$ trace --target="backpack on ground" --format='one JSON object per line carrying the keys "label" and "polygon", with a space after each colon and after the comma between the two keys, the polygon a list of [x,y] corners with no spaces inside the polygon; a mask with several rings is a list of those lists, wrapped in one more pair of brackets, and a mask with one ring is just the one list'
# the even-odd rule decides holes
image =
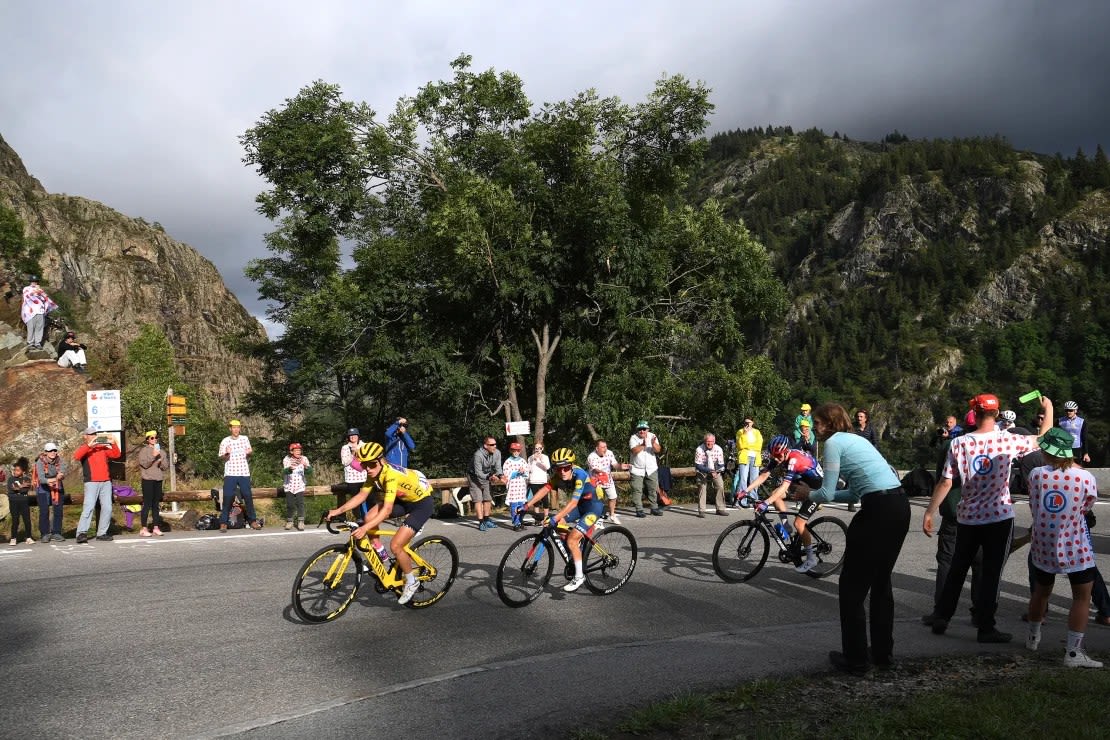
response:
{"label": "backpack on ground", "polygon": [[932,473],[922,466],[919,465],[908,472],[901,480],[901,486],[908,496],[930,496],[935,485]]}

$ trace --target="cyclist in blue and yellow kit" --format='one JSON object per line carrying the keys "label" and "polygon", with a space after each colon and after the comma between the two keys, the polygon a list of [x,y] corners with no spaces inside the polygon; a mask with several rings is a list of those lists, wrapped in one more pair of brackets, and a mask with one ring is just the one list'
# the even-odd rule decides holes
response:
{"label": "cyclist in blue and yellow kit", "polygon": [[570,448],[560,448],[551,455],[552,472],[548,481],[525,505],[525,511],[542,499],[550,492],[557,489],[566,493],[569,501],[561,510],[551,515],[552,526],[557,526],[560,519],[573,527],[568,534],[567,543],[575,565],[575,577],[563,587],[566,592],[576,591],[585,581],[582,558],[582,536],[590,532],[602,515],[604,508],[604,498],[600,487],[587,471],[575,465],[576,457]]}
{"label": "cyclist in blue and yellow kit", "polygon": [[[341,506],[328,512],[327,517],[331,519],[360,505],[373,494],[363,524],[353,531],[352,535],[360,541],[370,530],[377,528],[385,519],[406,514],[405,519],[390,542],[390,550],[406,581],[398,601],[399,605],[408,603],[420,588],[413,572],[413,561],[404,549],[435,511],[431,487],[421,472],[399,467],[383,461],[384,449],[379,443],[369,442],[360,445],[355,453],[367,475],[366,482],[359,492]],[[380,542],[375,542],[375,547],[380,546]]]}
{"label": "cyclist in blue and yellow kit", "polygon": [[801,494],[808,495],[808,491],[822,488],[823,472],[819,462],[809,453],[796,449],[791,449],[790,440],[784,435],[777,435],[770,441],[769,460],[753,483],[745,490],[745,494],[755,490],[777,470],[781,475],[782,481],[766,499],[758,504],[756,508],[760,513],[773,504],[785,525],[787,518],[787,509],[784,499],[790,491],[790,498],[804,500],[794,520],[794,526],[801,537],[807,559],[795,569],[804,574],[818,563],[812,547],[812,536],[806,528],[806,523],[819,506],[810,502]]}

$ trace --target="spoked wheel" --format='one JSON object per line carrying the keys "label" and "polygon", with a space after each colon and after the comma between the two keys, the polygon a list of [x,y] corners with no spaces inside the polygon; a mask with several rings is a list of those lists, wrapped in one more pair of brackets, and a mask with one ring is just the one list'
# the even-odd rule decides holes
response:
{"label": "spoked wheel", "polygon": [[584,573],[587,586],[592,592],[603,595],[615,592],[629,580],[635,568],[637,556],[637,544],[631,532],[621,526],[608,526],[594,537],[594,541],[584,555]]}
{"label": "spoked wheel", "polygon": [[412,549],[426,565],[414,560],[414,574],[421,587],[406,605],[410,608],[425,608],[437,602],[447,593],[457,574],[459,558],[455,545],[446,537],[432,536],[418,540]]}
{"label": "spoked wheel", "polygon": [[751,521],[743,521],[730,526],[723,531],[715,543],[712,556],[713,567],[719,577],[728,582],[745,582],[757,574],[764,565],[769,553],[770,543],[768,533]]}
{"label": "spoked wheel", "polygon": [[807,527],[813,538],[813,551],[819,563],[806,573],[812,577],[819,578],[834,574],[842,567],[846,543],[847,527],[840,519],[833,517],[820,517],[808,523]]}
{"label": "spoked wheel", "polygon": [[318,623],[332,620],[342,615],[355,598],[361,581],[358,556],[348,555],[348,544],[334,544],[321,549],[308,558],[295,579],[292,590],[292,604],[299,617],[307,622]]}
{"label": "spoked wheel", "polygon": [[528,605],[540,595],[551,576],[553,568],[553,557],[551,549],[543,538],[535,535],[528,535],[519,539],[508,548],[498,567],[496,578],[496,587],[500,600],[508,606],[516,608]]}

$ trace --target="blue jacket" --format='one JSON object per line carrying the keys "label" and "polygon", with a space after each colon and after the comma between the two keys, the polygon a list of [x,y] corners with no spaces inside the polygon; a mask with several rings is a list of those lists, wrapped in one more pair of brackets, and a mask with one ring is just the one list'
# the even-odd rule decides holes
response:
{"label": "blue jacket", "polygon": [[385,435],[385,457],[386,461],[402,468],[408,468],[409,455],[415,448],[415,444],[407,429],[399,433],[399,424],[395,422],[387,428]]}

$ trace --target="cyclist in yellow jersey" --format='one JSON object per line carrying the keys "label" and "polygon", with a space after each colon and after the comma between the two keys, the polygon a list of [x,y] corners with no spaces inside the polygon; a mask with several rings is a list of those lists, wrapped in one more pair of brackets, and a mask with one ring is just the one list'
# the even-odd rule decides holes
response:
{"label": "cyclist in yellow jersey", "polygon": [[357,494],[341,506],[328,512],[327,517],[331,519],[357,507],[373,495],[369,503],[370,508],[361,525],[351,534],[359,540],[386,519],[404,514],[406,518],[390,542],[390,551],[407,580],[397,603],[404,604],[411,600],[420,587],[413,572],[413,562],[404,549],[435,511],[431,487],[420,471],[401,468],[385,462],[382,458],[384,451],[380,444],[371,442],[359,445],[356,455],[367,474],[366,483]]}

